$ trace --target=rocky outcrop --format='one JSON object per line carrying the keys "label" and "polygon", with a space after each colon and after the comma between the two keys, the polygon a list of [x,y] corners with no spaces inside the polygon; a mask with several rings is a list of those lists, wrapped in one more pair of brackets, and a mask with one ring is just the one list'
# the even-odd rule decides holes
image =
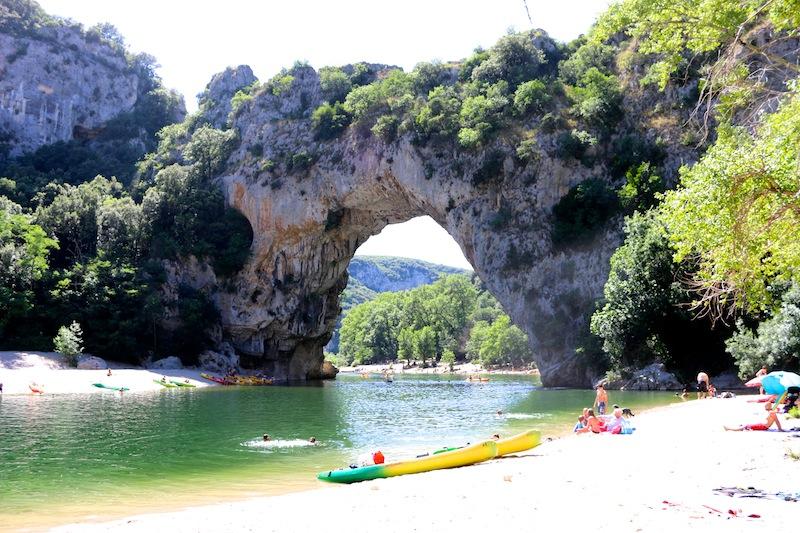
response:
{"label": "rocky outcrop", "polygon": [[132,109],[140,94],[139,77],[129,65],[122,50],[113,48],[103,40],[89,35],[79,27],[62,21],[23,31],[12,32],[14,22],[8,20],[9,14],[0,12],[0,22],[4,31],[0,32],[0,133],[11,147],[10,156],[30,151],[46,144],[96,136],[108,121],[121,113]]}
{"label": "rocky outcrop", "polygon": [[656,391],[681,390],[683,386],[674,374],[667,371],[662,363],[654,363],[642,369],[632,373],[629,379],[616,380],[612,382],[606,383],[606,387],[611,389],[645,391]]}
{"label": "rocky outcrop", "polygon": [[230,67],[224,71],[213,76],[205,90],[199,97],[199,102],[204,118],[208,120],[210,124],[219,129],[227,125],[232,106],[231,101],[234,95],[239,91],[254,84],[257,80],[250,67],[245,64],[234,68]]}
{"label": "rocky outcrop", "polygon": [[174,356],[170,356],[155,361],[148,365],[147,366],[148,369],[157,370],[169,370],[182,369],[183,365],[179,357]]}
{"label": "rocky outcrop", "polygon": [[100,357],[89,355],[82,355],[78,357],[77,366],[78,369],[97,370],[107,369],[108,365],[106,361]]}
{"label": "rocky outcrop", "polygon": [[201,353],[198,359],[198,363],[200,367],[211,371],[225,374],[231,371],[237,372],[240,367],[240,363],[239,358],[235,350],[227,343],[223,342],[218,346],[217,350],[207,350]]}

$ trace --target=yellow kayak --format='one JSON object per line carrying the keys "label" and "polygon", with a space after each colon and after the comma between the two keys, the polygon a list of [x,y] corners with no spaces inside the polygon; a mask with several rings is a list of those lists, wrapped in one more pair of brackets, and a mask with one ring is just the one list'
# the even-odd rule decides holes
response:
{"label": "yellow kayak", "polygon": [[534,448],[541,443],[541,435],[539,431],[534,430],[530,430],[520,434],[504,439],[496,441],[497,449],[497,457],[519,452]]}
{"label": "yellow kayak", "polygon": [[497,454],[497,443],[493,441],[486,441],[455,450],[399,462],[323,472],[317,475],[318,479],[331,482],[350,483],[380,478],[384,478],[463,466],[473,464],[494,458]]}

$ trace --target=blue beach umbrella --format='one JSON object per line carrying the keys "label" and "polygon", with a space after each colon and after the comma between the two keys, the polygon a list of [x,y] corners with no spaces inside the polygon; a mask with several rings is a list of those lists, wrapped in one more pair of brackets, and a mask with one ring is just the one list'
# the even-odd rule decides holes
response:
{"label": "blue beach umbrella", "polygon": [[761,385],[767,394],[773,394],[779,396],[786,392],[787,388],[793,386],[800,387],[800,375],[791,372],[783,371],[774,371],[776,372],[771,372],[762,378]]}

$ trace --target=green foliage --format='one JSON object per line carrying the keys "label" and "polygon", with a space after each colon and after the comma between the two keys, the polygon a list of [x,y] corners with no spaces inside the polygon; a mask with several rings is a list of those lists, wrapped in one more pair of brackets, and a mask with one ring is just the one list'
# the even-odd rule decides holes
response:
{"label": "green foliage", "polygon": [[56,336],[53,340],[54,350],[63,355],[65,360],[70,367],[77,367],[78,357],[83,350],[82,341],[82,330],[79,323],[73,321],[69,327],[61,326]]}
{"label": "green foliage", "polygon": [[467,354],[470,360],[477,361],[484,367],[507,365],[517,368],[532,363],[533,355],[528,343],[527,336],[516,326],[512,324],[509,317],[504,314],[495,319],[491,324],[482,321],[476,322],[470,333],[467,349]]}
{"label": "green foliage", "polygon": [[[469,130],[477,133],[478,144],[486,141],[491,133],[502,126],[506,117],[510,101],[508,94],[508,84],[504,80],[488,87],[484,93],[468,97],[464,99],[459,115],[459,124],[463,130]],[[472,132],[468,136],[473,137]],[[461,142],[461,134],[458,138]]]}
{"label": "green foliage", "polygon": [[203,179],[210,180],[218,175],[234,148],[237,138],[234,130],[223,131],[215,129],[209,126],[203,126],[195,130],[182,152],[187,160],[195,165],[195,169]]}
{"label": "green foliage", "polygon": [[316,138],[320,140],[329,140],[338,137],[347,127],[350,123],[351,118],[342,104],[338,103],[330,104],[326,102],[320,105],[312,114],[312,123],[315,133]]}
{"label": "green foliage", "polygon": [[795,91],[773,115],[767,115],[754,135],[743,129],[721,128],[717,141],[698,164],[681,170],[681,188],[666,194],[662,212],[668,225],[678,261],[688,258],[697,259],[699,268],[694,277],[700,288],[698,304],[704,309],[738,306],[756,309],[770,309],[772,298],[769,286],[782,283],[800,283],[800,242],[797,238],[797,229],[800,225],[800,200],[796,192],[800,189],[800,106],[800,95]]}
{"label": "green foliage", "polygon": [[459,80],[463,82],[469,81],[472,79],[473,71],[486,60],[489,58],[489,52],[484,50],[481,48],[477,48],[472,55],[463,62],[459,71]]}
{"label": "green foliage", "polygon": [[584,73],[575,86],[569,89],[568,93],[576,103],[572,110],[589,124],[597,127],[608,128],[617,123],[622,115],[621,103],[622,99],[621,87],[615,76],[604,74],[594,66]]}
{"label": "green foliage", "polygon": [[387,74],[383,79],[370,84],[354,88],[347,96],[344,103],[344,109],[352,116],[355,123],[361,131],[367,131],[374,125],[379,116],[390,114],[401,115],[407,111],[413,102],[413,81],[411,76],[399,70],[394,70]]}
{"label": "green foliage", "polygon": [[430,140],[434,142],[442,142],[451,140],[458,131],[459,125],[459,115],[461,108],[461,100],[455,88],[451,86],[437,86],[429,92],[427,102],[420,107],[414,119],[415,129],[418,139],[424,142]]}
{"label": "green foliage", "polygon": [[702,368],[709,372],[722,371],[729,363],[723,352],[723,340],[728,333],[728,328],[719,327],[712,331],[707,321],[697,320],[684,308],[689,296],[676,280],[686,273],[686,266],[674,264],[666,228],[652,211],[644,214],[636,213],[626,221],[626,241],[611,257],[611,270],[604,289],[604,305],[591,317],[591,332],[603,339],[603,350],[609,357],[612,370],[625,371],[659,361],[685,377]]}
{"label": "green foliage", "polygon": [[727,350],[733,357],[739,370],[739,377],[748,378],[753,375],[764,365],[770,368],[796,370],[800,369],[800,286],[794,284],[783,296],[780,306],[772,316],[758,324],[755,332],[750,329],[740,320],[737,324],[737,332],[726,343]]}
{"label": "green foliage", "polygon": [[657,203],[656,199],[658,194],[663,193],[665,189],[663,181],[660,176],[654,174],[654,170],[649,163],[643,163],[637,167],[633,167],[625,174],[626,182],[618,192],[620,203],[624,210],[629,213],[636,211],[644,212]]}
{"label": "green foliage", "polygon": [[516,155],[519,160],[526,164],[535,163],[541,158],[541,153],[538,141],[534,135],[531,135],[521,140],[516,149]]}
{"label": "green foliage", "polygon": [[559,63],[558,67],[559,71],[559,77],[566,85],[574,85],[578,83],[590,69],[594,68],[602,72],[609,72],[614,58],[615,51],[613,47],[605,44],[592,42],[586,42],[582,39],[578,39],[582,44],[569,58]]}
{"label": "green foliage", "polygon": [[415,93],[421,95],[426,95],[436,87],[448,84],[450,77],[450,69],[437,60],[433,62],[425,62],[417,64],[411,74],[412,78],[412,85]]}
{"label": "green foliage", "polygon": [[587,152],[597,144],[597,139],[586,131],[573,129],[559,134],[556,141],[557,147],[556,155],[563,159],[570,157],[580,161],[587,166],[591,166],[593,162],[593,158],[588,156]]}
{"label": "green foliage", "polygon": [[48,269],[48,255],[51,250],[58,247],[56,241],[48,237],[41,227],[33,223],[28,216],[21,214],[21,208],[0,196],[0,338],[4,337],[6,326],[16,320],[24,319],[35,305],[34,287]]}
{"label": "green foliage", "polygon": [[658,166],[663,162],[665,155],[664,150],[659,146],[658,142],[654,143],[640,135],[630,133],[621,136],[615,139],[612,145],[613,154],[609,166],[611,172],[614,177],[622,176],[633,168],[639,166],[644,163],[648,163],[654,166]]}
{"label": "green foliage", "polygon": [[476,81],[492,84],[504,81],[508,84],[509,90],[513,91],[523,82],[542,76],[548,72],[548,59],[543,51],[534,46],[534,38],[538,35],[533,31],[507,35],[499,40],[488,52],[488,56],[472,69],[471,78]]}
{"label": "green foliage", "polygon": [[348,76],[341,69],[333,67],[324,67],[319,70],[320,81],[323,97],[328,104],[334,104],[344,102],[345,98],[352,88],[353,84]]}
{"label": "green foliage", "polygon": [[442,277],[434,283],[406,291],[379,294],[375,299],[352,308],[343,320],[340,335],[339,352],[346,362],[359,364],[390,361],[397,358],[422,361],[437,360],[447,349],[454,350],[454,340],[460,337],[474,308],[477,291],[466,276],[452,275]]}
{"label": "green foliage", "polygon": [[514,107],[516,112],[521,115],[524,115],[531,112],[543,112],[545,108],[550,101],[551,97],[544,82],[540,80],[532,80],[523,83],[518,86],[515,92],[514,99]]}
{"label": "green foliage", "polygon": [[[686,57],[712,52],[732,43],[740,36],[745,36],[755,27],[768,21],[776,30],[794,32],[800,25],[800,11],[795,0],[777,0],[766,3],[762,0],[743,0],[732,2],[725,0],[626,0],[615,5],[600,18],[591,35],[592,42],[600,43],[609,39],[619,32],[623,32],[637,40],[640,54],[655,54],[658,59],[648,67],[643,83],[656,83],[663,89],[673,74],[684,64]],[[768,46],[759,46],[755,38],[748,44],[756,48],[755,52],[771,60],[776,56]]]}
{"label": "green foliage", "polygon": [[602,226],[606,221],[617,213],[619,209],[619,201],[616,193],[605,181],[594,178],[590,178],[573,187],[569,191],[553,208],[554,223],[552,237],[554,244],[559,245],[567,245],[583,241],[592,237]]}

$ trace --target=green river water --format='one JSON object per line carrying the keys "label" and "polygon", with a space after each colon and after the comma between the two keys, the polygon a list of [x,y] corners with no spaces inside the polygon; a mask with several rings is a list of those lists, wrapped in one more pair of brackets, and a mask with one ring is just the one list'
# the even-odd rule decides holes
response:
{"label": "green river water", "polygon": [[[283,387],[223,387],[200,390],[166,390],[149,393],[23,396],[0,396],[0,527],[35,527],[78,520],[99,519],[205,503],[320,487],[314,473],[352,463],[361,454],[380,449],[389,462],[446,445],[458,445],[487,438],[497,432],[504,436],[535,427],[548,436],[569,433],[582,407],[591,405],[595,394],[589,390],[544,390],[529,376],[492,376],[488,383],[471,383],[455,377],[424,375],[397,375],[393,383],[341,374],[336,380],[316,385]],[[610,392],[610,401],[637,410],[678,401],[673,393]],[[274,441],[264,444],[260,436],[267,431]],[[306,440],[313,435],[319,442],[313,447]]]}

